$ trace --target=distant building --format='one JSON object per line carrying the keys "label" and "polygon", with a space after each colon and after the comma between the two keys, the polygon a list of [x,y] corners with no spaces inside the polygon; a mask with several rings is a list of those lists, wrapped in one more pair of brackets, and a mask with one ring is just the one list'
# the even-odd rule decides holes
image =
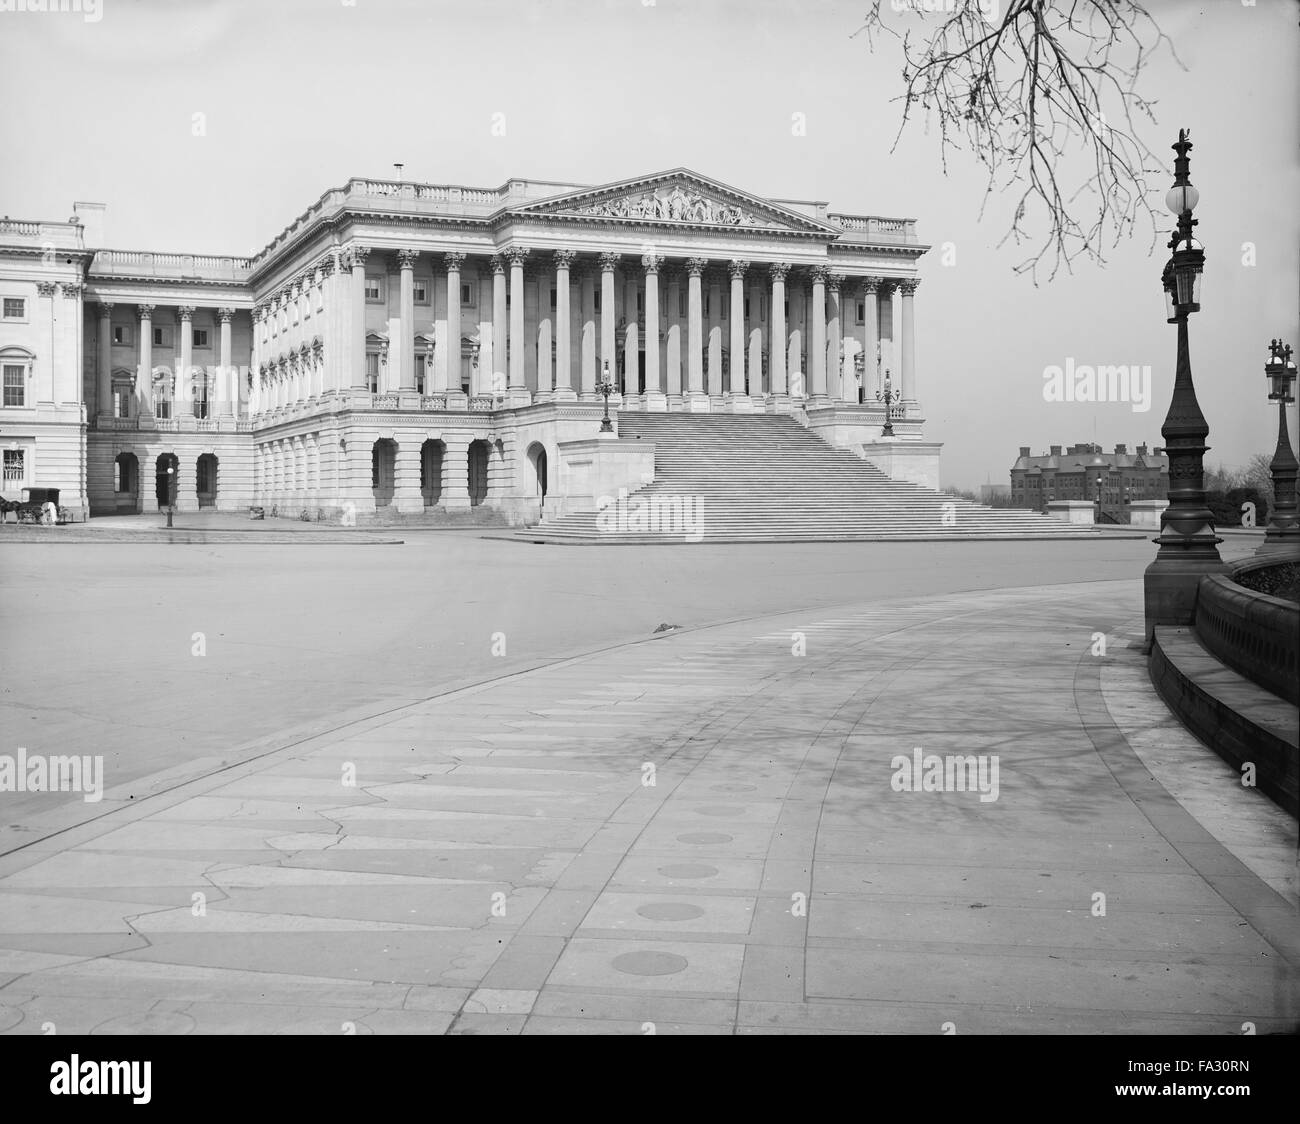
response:
{"label": "distant building", "polygon": [[1019,457],[1010,470],[1012,505],[1045,513],[1050,500],[1076,500],[1097,501],[1099,479],[1101,504],[1100,522],[1129,523],[1128,503],[1145,499],[1168,499],[1168,460],[1162,448],[1151,450],[1143,443],[1130,455],[1125,444],[1116,445],[1113,453],[1104,453],[1099,445],[1087,443],[1068,447],[1064,454],[1060,445],[1051,446],[1048,455],[1032,456],[1029,446],[1020,446]]}
{"label": "distant building", "polygon": [[1009,484],[995,484],[987,483],[980,485],[979,491],[980,502],[991,506],[994,505],[1003,506],[1011,500],[1011,489]]}

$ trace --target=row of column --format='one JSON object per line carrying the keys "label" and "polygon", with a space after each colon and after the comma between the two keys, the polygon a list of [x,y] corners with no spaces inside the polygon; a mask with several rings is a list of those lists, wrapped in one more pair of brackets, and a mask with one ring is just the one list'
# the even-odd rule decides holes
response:
{"label": "row of column", "polygon": [[[531,250],[513,246],[492,257],[492,370],[481,375],[473,391],[524,398],[528,396],[527,357],[535,342],[539,359],[538,388],[563,401],[578,397],[572,384],[570,291],[576,250],[553,251],[556,298],[555,316],[539,316],[537,339],[525,339],[525,266]],[[702,278],[711,260],[695,257],[684,261],[688,298],[685,382],[682,378],[680,329],[674,318],[667,335],[667,372],[660,372],[659,280],[665,257],[650,252],[640,257],[645,295],[644,341],[635,314],[627,317],[623,341],[629,374],[644,343],[646,395],[722,395],[720,308],[721,285],[715,281],[710,294],[711,324],[707,339],[703,322]],[[823,267],[810,267],[810,387],[791,382],[787,374],[786,286],[791,264],[773,263],[766,266],[770,286],[772,339],[786,341],[786,347],[770,347],[769,393],[828,401],[847,396],[848,380],[841,386],[840,290],[847,279]],[[876,384],[879,331],[876,293],[895,287],[902,295],[901,394],[905,402],[916,401],[913,297],[920,280],[865,277],[864,386]],[[759,267],[734,259],[726,264],[730,274],[731,324],[730,355],[732,389],[745,387],[745,371],[760,372],[764,338],[757,314],[751,316],[748,332],[743,314],[745,279],[749,273],[752,308],[757,308],[764,288]],[[456,252],[443,255],[447,272],[447,363],[431,364],[426,373],[426,394],[447,392],[449,372],[459,372],[461,271],[467,255]],[[397,250],[400,275],[399,306],[399,390],[414,391],[414,272],[418,250]],[[366,246],[350,250],[352,386],[365,388]],[[600,313],[599,346],[600,369],[617,370],[615,271],[622,257],[616,253],[599,254]],[[579,276],[582,327],[580,375],[582,397],[594,396],[598,373],[594,273],[584,269]],[[669,309],[678,307],[680,276],[673,272],[667,282]],[[552,341],[555,356],[553,385],[551,375]]]}
{"label": "row of column", "polygon": [[[217,309],[219,325],[219,362],[215,387],[216,399],[210,408],[230,417],[238,408],[238,370],[231,363],[231,325],[235,312],[234,308],[222,307]],[[138,325],[137,371],[135,383],[135,398],[138,414],[154,414],[152,353],[154,304],[138,304]],[[100,415],[113,415],[112,358],[112,334],[111,321],[114,303],[100,301],[99,307],[97,370],[97,407]],[[176,402],[188,402],[192,363],[192,320],[197,306],[177,306],[180,336],[179,357],[175,376],[177,380]]]}

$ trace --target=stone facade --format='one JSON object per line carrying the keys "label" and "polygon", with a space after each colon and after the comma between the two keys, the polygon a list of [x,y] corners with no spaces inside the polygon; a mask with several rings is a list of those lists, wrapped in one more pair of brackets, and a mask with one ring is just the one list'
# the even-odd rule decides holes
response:
{"label": "stone facade", "polygon": [[323,196],[254,258],[114,251],[98,244],[102,208],[82,204],[68,223],[0,221],[0,297],[22,302],[22,314],[0,320],[0,350],[14,386],[0,410],[0,446],[23,448],[23,479],[5,480],[5,496],[26,485],[62,486],[66,507],[90,515],[159,509],[170,457],[177,468],[177,508],[264,506],[346,520],[492,507],[514,523],[537,519],[545,494],[560,499],[559,444],[594,438],[603,402],[597,384],[612,382],[611,410],[788,412],[833,440],[859,450],[879,436],[885,412],[876,395],[892,375],[894,431],[902,442],[921,441],[923,418],[916,385],[913,306],[920,245],[913,221],[831,212],[823,202],[765,199],[679,169],[599,187],[518,180],[490,189],[355,179]]}

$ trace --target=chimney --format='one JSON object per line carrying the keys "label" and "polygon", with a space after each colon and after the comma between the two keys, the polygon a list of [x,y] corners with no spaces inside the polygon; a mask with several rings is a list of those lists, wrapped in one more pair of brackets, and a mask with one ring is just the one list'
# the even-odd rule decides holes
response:
{"label": "chimney", "polygon": [[104,232],[106,204],[91,202],[74,202],[74,213],[83,225],[83,243],[86,249],[98,249],[104,247]]}
{"label": "chimney", "polygon": [[1148,456],[1148,447],[1145,443],[1137,446],[1136,451],[1139,456]]}
{"label": "chimney", "polygon": [[1019,457],[1030,457],[1030,447],[1026,446],[1021,446],[1019,450]]}
{"label": "chimney", "polygon": [[1114,451],[1116,455],[1127,455],[1127,448],[1126,444],[1116,444]]}
{"label": "chimney", "polygon": [[1058,445],[1051,445],[1050,448],[1050,455],[1055,456],[1061,456],[1062,446]]}

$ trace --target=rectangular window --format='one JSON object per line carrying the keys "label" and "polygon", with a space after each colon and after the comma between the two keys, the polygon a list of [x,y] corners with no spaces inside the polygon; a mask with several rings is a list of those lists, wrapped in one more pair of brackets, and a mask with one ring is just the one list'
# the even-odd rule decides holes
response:
{"label": "rectangular window", "polygon": [[378,353],[368,353],[366,357],[366,375],[368,392],[374,394],[378,393],[379,362],[379,357]]}
{"label": "rectangular window", "polygon": [[3,451],[3,483],[6,490],[21,486],[25,478],[25,450],[19,449],[15,450],[7,449]]}
{"label": "rectangular window", "polygon": [[152,329],[153,337],[153,346],[157,347],[168,348],[172,348],[172,329],[169,327],[155,327]]}
{"label": "rectangular window", "polygon": [[594,311],[599,314],[601,310],[601,291],[598,289],[593,292],[594,300]]}
{"label": "rectangular window", "polygon": [[205,349],[210,348],[209,337],[209,331],[206,329],[193,329],[192,336],[192,344],[194,348],[198,348]]}
{"label": "rectangular window", "polygon": [[194,417],[201,419],[209,418],[209,401],[206,380],[195,384],[193,388],[193,409]]}
{"label": "rectangular window", "polygon": [[380,302],[383,300],[382,291],[383,293],[382,277],[368,275],[365,280],[365,299],[369,302]]}
{"label": "rectangular window", "polygon": [[414,359],[415,365],[415,381],[417,393],[422,395],[425,393],[427,362],[427,357],[422,354],[417,354]]}
{"label": "rectangular window", "polygon": [[688,315],[688,292],[679,290],[679,303],[678,316],[685,319]]}
{"label": "rectangular window", "polygon": [[475,304],[475,297],[474,293],[475,287],[472,283],[462,282],[460,287],[461,289],[461,303],[462,307],[473,307]]}
{"label": "rectangular window", "polygon": [[557,309],[557,290],[553,288],[550,291],[550,307],[553,311]]}
{"label": "rectangular window", "polygon": [[170,419],[171,415],[171,404],[170,399],[164,397],[158,399],[154,405],[154,413],[156,418],[163,419]]}
{"label": "rectangular window", "polygon": [[3,301],[3,318],[7,320],[14,319],[20,320],[25,318],[25,298],[18,298],[6,297]]}
{"label": "rectangular window", "polygon": [[112,343],[115,345],[131,345],[131,334],[129,325],[118,324],[112,326]]}
{"label": "rectangular window", "polygon": [[644,294],[638,290],[636,294],[636,310],[639,317],[644,314]]}
{"label": "rectangular window", "polygon": [[120,418],[130,417],[131,389],[127,386],[114,386],[113,392],[114,404],[114,416]]}
{"label": "rectangular window", "polygon": [[702,309],[701,309],[703,318],[707,319],[711,316],[710,307],[710,294],[706,290],[702,295]]}
{"label": "rectangular window", "polygon": [[419,304],[426,305],[431,303],[430,293],[431,291],[431,282],[427,279],[418,278],[413,280],[413,300],[415,304]]}
{"label": "rectangular window", "polygon": [[856,301],[856,323],[860,325],[865,323],[865,301]]}
{"label": "rectangular window", "polygon": [[3,368],[3,405],[7,407],[12,406],[25,406],[25,387],[26,367],[22,365],[12,365],[6,364]]}
{"label": "rectangular window", "polygon": [[743,310],[744,308],[744,315],[746,319],[750,319],[752,317],[751,308],[751,303],[750,299],[747,295],[744,299]]}

